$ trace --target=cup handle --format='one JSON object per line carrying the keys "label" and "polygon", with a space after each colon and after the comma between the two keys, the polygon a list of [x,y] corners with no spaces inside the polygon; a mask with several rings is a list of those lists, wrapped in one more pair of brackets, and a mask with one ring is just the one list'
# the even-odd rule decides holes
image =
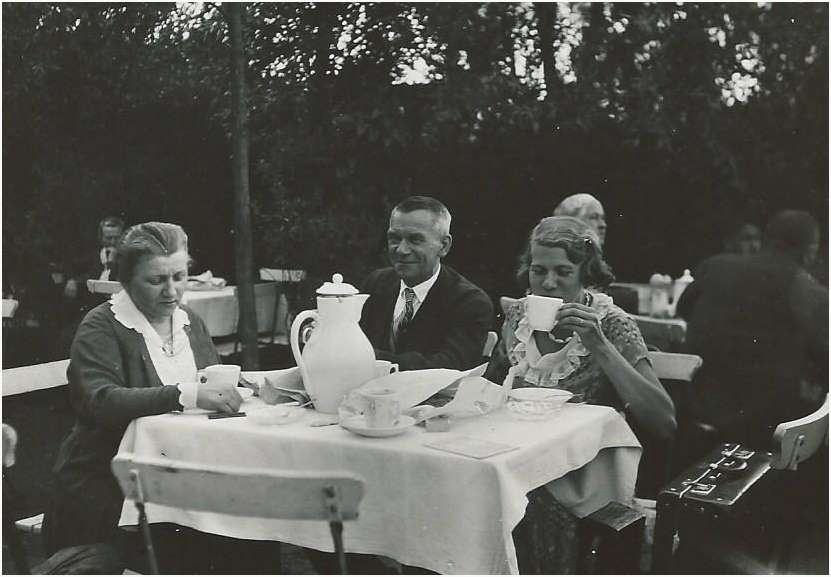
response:
{"label": "cup handle", "polygon": [[390,374],[395,373],[399,371],[399,365],[396,363],[392,363],[390,369]]}

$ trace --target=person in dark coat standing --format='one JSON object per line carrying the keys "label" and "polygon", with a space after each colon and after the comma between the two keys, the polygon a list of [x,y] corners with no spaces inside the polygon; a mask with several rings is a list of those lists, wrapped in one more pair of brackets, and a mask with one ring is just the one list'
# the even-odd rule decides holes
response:
{"label": "person in dark coat standing", "polygon": [[[697,268],[694,281],[683,293],[678,305],[679,314],[688,321],[686,349],[702,357],[704,362],[690,391],[689,410],[695,420],[715,426],[721,439],[768,448],[777,424],[807,415],[821,402],[821,398],[809,399],[802,393],[813,366],[828,369],[828,289],[817,282],[808,271],[818,251],[819,231],[816,220],[804,211],[786,210],[776,215],[766,227],[761,251],[755,254],[721,254],[705,260]],[[827,372],[821,380],[827,390]]]}
{"label": "person in dark coat standing", "polygon": [[361,286],[362,292],[370,295],[362,314],[361,327],[375,348],[377,358],[398,363],[401,370],[436,368],[469,369],[480,363],[484,342],[493,322],[493,306],[485,292],[453,269],[441,263],[441,259],[447,255],[452,245],[450,230],[451,216],[447,208],[433,197],[415,196],[404,200],[392,210],[387,235],[388,253],[392,266],[372,272]]}

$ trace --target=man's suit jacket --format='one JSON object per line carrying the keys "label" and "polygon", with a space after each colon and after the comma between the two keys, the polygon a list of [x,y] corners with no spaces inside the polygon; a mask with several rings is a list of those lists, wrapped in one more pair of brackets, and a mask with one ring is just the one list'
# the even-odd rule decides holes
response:
{"label": "man's suit jacket", "polygon": [[828,289],[823,287],[795,262],[785,256],[765,250],[753,256],[723,254],[708,258],[697,267],[694,281],[682,294],[677,309],[688,322],[685,349],[701,356],[704,362],[687,399],[687,410],[695,419],[714,425],[725,438],[762,447],[770,443],[776,424],[804,416],[818,407],[802,400],[799,394],[801,383],[808,376],[811,365],[821,368],[821,382],[827,383],[828,349]]}
{"label": "man's suit jacket", "polygon": [[485,339],[493,323],[493,308],[490,299],[485,292],[448,266],[442,265],[439,275],[411,322],[398,336],[395,352],[390,350],[394,309],[400,290],[400,279],[391,267],[372,272],[363,283],[361,292],[371,295],[363,309],[361,327],[375,348],[377,358],[398,363],[401,370],[434,368],[469,369],[480,363]]}

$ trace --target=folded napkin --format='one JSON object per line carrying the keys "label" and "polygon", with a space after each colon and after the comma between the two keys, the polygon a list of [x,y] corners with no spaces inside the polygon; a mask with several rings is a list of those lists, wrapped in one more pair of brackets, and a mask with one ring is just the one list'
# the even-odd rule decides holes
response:
{"label": "folded napkin", "polygon": [[506,400],[506,389],[480,376],[468,376],[460,380],[454,397],[450,402],[440,407],[429,405],[421,405],[413,407],[407,411],[407,414],[415,418],[417,422],[441,415],[448,415],[461,418],[484,415],[489,413],[504,405]]}
{"label": "folded napkin", "polygon": [[297,401],[302,404],[311,400],[308,394],[304,389],[300,372],[296,366],[291,368],[266,371],[242,371],[240,380],[243,385],[254,390],[267,404],[273,405],[290,401]]}
{"label": "folded napkin", "polygon": [[477,370],[461,371],[449,369],[430,369],[406,371],[401,371],[373,379],[355,390],[359,392],[374,389],[389,389],[395,392],[395,396],[398,400],[402,411],[415,406],[451,385],[460,379]]}
{"label": "folded napkin", "polygon": [[226,286],[226,280],[222,278],[213,276],[212,272],[209,270],[199,275],[193,275],[189,276],[187,286],[188,290],[215,290],[223,288]]}

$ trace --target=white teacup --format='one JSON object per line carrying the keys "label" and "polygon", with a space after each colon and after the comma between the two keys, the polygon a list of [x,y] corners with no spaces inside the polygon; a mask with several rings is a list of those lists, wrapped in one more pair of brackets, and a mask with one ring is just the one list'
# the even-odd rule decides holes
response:
{"label": "white teacup", "polygon": [[563,303],[563,299],[552,297],[547,297],[535,295],[528,295],[525,300],[525,310],[526,316],[531,327],[534,330],[547,332],[552,330],[555,324],[557,311]]}
{"label": "white teacup", "polygon": [[394,373],[398,371],[398,364],[389,361],[383,360],[376,360],[375,365],[374,378],[379,378]]}
{"label": "white teacup", "polygon": [[213,365],[205,368],[203,372],[207,382],[214,384],[237,386],[239,380],[241,369],[240,365],[233,365],[221,364],[219,365]]}
{"label": "white teacup", "polygon": [[401,412],[400,404],[399,400],[395,397],[395,391],[384,388],[379,388],[362,391],[361,395],[365,404],[364,414],[366,425],[371,428],[388,428],[393,427],[398,423]]}

